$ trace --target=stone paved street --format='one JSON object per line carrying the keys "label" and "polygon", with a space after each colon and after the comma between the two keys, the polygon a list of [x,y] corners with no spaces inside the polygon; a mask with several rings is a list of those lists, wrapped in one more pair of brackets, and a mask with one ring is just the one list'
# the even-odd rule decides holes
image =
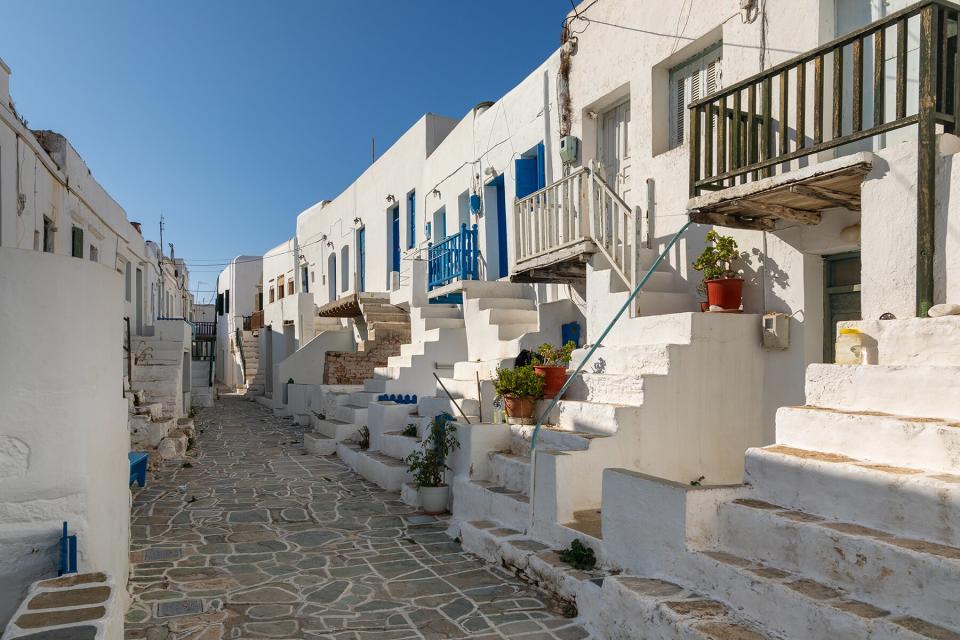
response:
{"label": "stone paved street", "polygon": [[349,470],[335,457],[321,458],[305,454],[302,443],[303,427],[275,417],[259,404],[229,397],[197,416],[198,442],[192,463],[166,463],[135,496],[132,527],[132,602],[127,616],[126,637],[152,640],[238,638],[335,638],[339,640],[430,638],[512,638],[577,640],[588,636],[580,626],[549,609],[546,598],[511,575],[468,554],[444,533],[446,522],[419,513]]}

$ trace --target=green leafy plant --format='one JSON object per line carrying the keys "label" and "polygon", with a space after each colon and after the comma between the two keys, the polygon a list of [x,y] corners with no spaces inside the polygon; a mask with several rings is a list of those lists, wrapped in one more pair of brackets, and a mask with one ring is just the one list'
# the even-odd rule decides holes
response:
{"label": "green leafy plant", "polygon": [[362,426],[358,431],[358,444],[361,450],[365,450],[369,449],[370,443],[370,434],[369,430],[367,426]]}
{"label": "green leafy plant", "polygon": [[539,365],[550,366],[566,366],[570,362],[573,352],[576,348],[576,344],[572,341],[568,341],[560,347],[556,347],[548,343],[542,344],[538,349],[535,357]]}
{"label": "green leafy plant", "polygon": [[402,432],[402,435],[408,437],[416,437],[418,434],[417,424],[409,423],[411,424],[406,425]]}
{"label": "green leafy plant", "polygon": [[434,418],[431,424],[429,433],[423,444],[422,449],[413,452],[404,460],[414,477],[414,482],[418,488],[425,487],[437,487],[444,486],[445,471],[450,468],[445,464],[449,454],[460,446],[452,416],[445,413]]}
{"label": "green leafy plant", "polygon": [[295,382],[293,378],[292,377],[288,379],[287,384],[295,384]]}
{"label": "green leafy plant", "polygon": [[[707,234],[705,239],[707,243],[699,257],[692,264],[694,269],[703,273],[703,281],[710,280],[736,278],[738,274],[735,268],[735,264],[747,256],[740,253],[736,241],[731,237],[721,235],[714,230],[710,230]],[[701,293],[705,292],[705,286],[702,281],[698,288]]]}
{"label": "green leafy plant", "polygon": [[702,486],[702,481],[705,480],[705,476],[701,475],[695,480],[690,481],[690,486]]}
{"label": "green leafy plant", "polygon": [[498,368],[494,386],[498,397],[511,397],[518,398],[527,397],[538,398],[542,396],[545,382],[543,377],[536,374],[532,366],[528,365],[510,369]]}
{"label": "green leafy plant", "polygon": [[560,559],[568,564],[575,569],[580,570],[588,570],[593,569],[596,565],[596,558],[593,550],[585,545],[578,539],[574,539],[569,548],[560,551],[558,555]]}

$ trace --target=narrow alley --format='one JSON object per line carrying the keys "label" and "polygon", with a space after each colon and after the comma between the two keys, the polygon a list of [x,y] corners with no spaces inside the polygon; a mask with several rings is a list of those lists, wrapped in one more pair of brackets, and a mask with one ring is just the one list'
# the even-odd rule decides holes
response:
{"label": "narrow alley", "polygon": [[580,626],[551,610],[545,598],[501,569],[487,565],[467,553],[444,533],[445,521],[422,514],[350,471],[337,457],[314,457],[303,450],[303,427],[273,416],[259,404],[228,396],[197,415],[198,438],[189,461],[166,462],[134,497],[131,552],[133,601],[127,616],[126,637],[147,639],[282,638],[390,639],[423,638],[516,638],[577,640],[588,635]]}

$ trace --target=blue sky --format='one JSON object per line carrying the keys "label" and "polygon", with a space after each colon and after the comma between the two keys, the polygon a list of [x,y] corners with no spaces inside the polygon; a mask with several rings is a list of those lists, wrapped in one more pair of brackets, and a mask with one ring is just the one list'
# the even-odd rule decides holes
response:
{"label": "blue sky", "polygon": [[177,254],[192,261],[193,289],[212,290],[219,264],[240,253],[259,254],[294,234],[296,214],[320,199],[336,196],[370,163],[371,136],[382,151],[426,111],[461,118],[477,101],[497,99],[535,68],[557,46],[562,19],[570,9],[569,0],[229,0],[0,0],[0,55],[12,69],[11,94],[32,128],[53,129],[69,137],[97,178],[135,221],[142,221],[146,237],[157,240],[161,212],[167,221],[165,239],[175,242]]}

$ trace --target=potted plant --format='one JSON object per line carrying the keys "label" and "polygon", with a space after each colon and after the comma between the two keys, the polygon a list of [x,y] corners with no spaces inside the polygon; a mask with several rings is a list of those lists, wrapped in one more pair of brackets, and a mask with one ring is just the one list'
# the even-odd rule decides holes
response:
{"label": "potted plant", "polygon": [[703,280],[697,289],[707,297],[707,308],[718,307],[724,310],[739,310],[742,302],[743,279],[739,277],[733,265],[746,255],[739,252],[736,241],[732,237],[719,235],[714,229],[706,234],[707,246],[692,265],[694,269],[703,273]]}
{"label": "potted plant", "polygon": [[504,399],[504,409],[508,418],[508,422],[523,424],[532,424],[537,400],[543,395],[544,383],[544,378],[536,373],[532,365],[528,365],[510,369],[498,368],[494,385],[498,397]]}
{"label": "potted plant", "polygon": [[431,423],[429,434],[423,443],[422,448],[411,453],[405,460],[414,476],[414,482],[418,489],[423,510],[427,514],[437,514],[445,511],[449,498],[449,486],[445,483],[446,461],[450,453],[459,447],[459,442],[456,436],[456,427],[451,416],[445,413],[435,417]]}
{"label": "potted plant", "polygon": [[535,356],[537,363],[533,365],[536,373],[544,378],[543,398],[554,398],[560,391],[567,379],[567,369],[576,345],[573,341],[568,341],[561,347],[555,347],[548,343],[541,344]]}

